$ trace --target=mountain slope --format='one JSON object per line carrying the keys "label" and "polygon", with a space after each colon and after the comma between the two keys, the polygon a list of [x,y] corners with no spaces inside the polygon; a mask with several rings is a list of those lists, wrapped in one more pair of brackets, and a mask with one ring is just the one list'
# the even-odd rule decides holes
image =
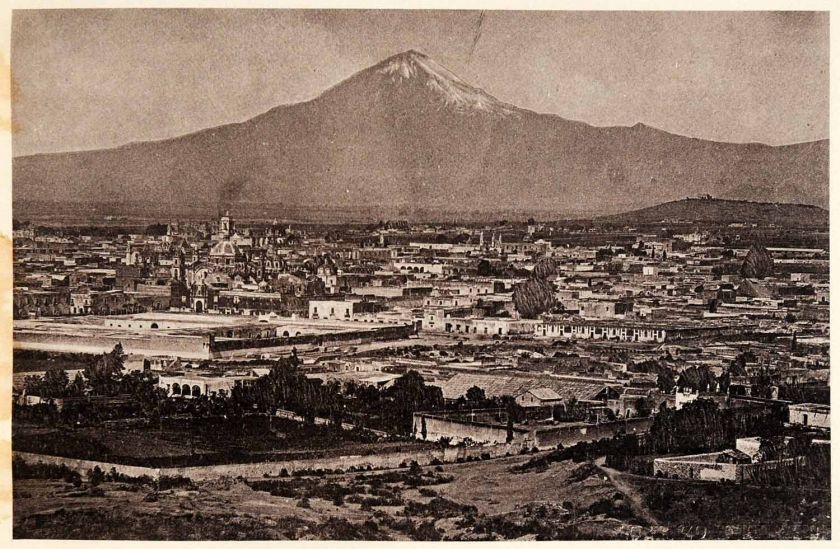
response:
{"label": "mountain slope", "polygon": [[706,192],[718,197],[828,205],[828,141],[782,146],[719,143],[679,136],[644,126],[600,128],[552,115],[539,114],[508,105],[469,85],[421,53],[408,50],[356,74],[308,102],[278,107],[245,122],[221,126],[166,140],[131,144],[108,150],[37,155],[14,158],[14,198],[71,201],[155,200],[173,207],[191,202],[226,208],[238,201],[275,202],[298,207],[317,206],[350,207],[380,204],[404,208],[408,212],[423,209],[488,211],[500,209],[551,210],[561,215],[580,210],[619,211]]}
{"label": "mountain slope", "polygon": [[760,226],[767,226],[771,224],[781,227],[827,227],[829,223],[829,211],[816,206],[799,204],[754,202],[741,200],[726,200],[706,198],[687,198],[633,211],[614,215],[600,217],[595,220],[602,223],[636,225],[663,223],[686,223],[724,226],[731,223],[754,223]]}

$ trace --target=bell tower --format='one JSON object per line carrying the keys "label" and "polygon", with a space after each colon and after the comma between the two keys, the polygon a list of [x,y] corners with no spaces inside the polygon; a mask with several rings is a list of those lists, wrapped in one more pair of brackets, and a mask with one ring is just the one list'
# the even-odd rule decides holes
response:
{"label": "bell tower", "polygon": [[233,221],[230,216],[229,211],[226,211],[224,215],[220,218],[219,231],[220,235],[224,238],[229,238],[234,231],[234,226]]}

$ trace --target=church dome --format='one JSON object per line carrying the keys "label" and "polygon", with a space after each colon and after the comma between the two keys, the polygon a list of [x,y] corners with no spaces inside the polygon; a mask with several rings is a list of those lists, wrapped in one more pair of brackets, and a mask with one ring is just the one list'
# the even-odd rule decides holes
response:
{"label": "church dome", "polygon": [[221,257],[237,257],[241,253],[237,245],[229,240],[221,240],[214,245],[210,252],[210,256]]}

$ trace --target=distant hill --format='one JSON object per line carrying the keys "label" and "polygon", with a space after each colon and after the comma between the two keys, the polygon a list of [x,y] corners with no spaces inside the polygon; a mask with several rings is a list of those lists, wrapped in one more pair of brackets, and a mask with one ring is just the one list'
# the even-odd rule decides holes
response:
{"label": "distant hill", "polygon": [[721,143],[676,135],[640,124],[630,127],[599,127],[549,114],[540,114],[507,104],[470,85],[423,54],[409,50],[359,72],[307,102],[277,107],[251,119],[160,141],[132,143],[106,150],[31,155],[13,158],[13,200],[50,200],[63,205],[98,202],[127,203],[150,200],[166,212],[197,206],[213,209],[232,209],[243,203],[281,204],[295,209],[328,208],[350,210],[377,205],[409,218],[421,218],[429,212],[486,213],[502,209],[521,212],[552,212],[556,217],[607,214],[647,206],[702,192],[725,198],[828,205],[828,140],[773,147],[756,143]]}
{"label": "distant hill", "polygon": [[638,225],[660,223],[683,223],[725,225],[732,223],[744,223],[765,226],[772,224],[782,227],[808,227],[829,226],[829,211],[816,206],[800,204],[757,202],[741,200],[731,200],[708,198],[686,198],[620,214],[598,217],[596,222],[617,224]]}

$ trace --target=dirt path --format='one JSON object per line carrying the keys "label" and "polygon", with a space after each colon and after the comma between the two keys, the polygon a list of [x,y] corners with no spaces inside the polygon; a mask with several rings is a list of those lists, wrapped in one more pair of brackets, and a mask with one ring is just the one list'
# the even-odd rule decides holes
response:
{"label": "dirt path", "polygon": [[601,457],[595,463],[598,468],[607,476],[616,489],[624,494],[637,516],[643,519],[652,526],[661,526],[660,522],[656,518],[646,507],[639,494],[632,486],[626,483],[621,479],[621,475],[616,471],[604,466],[605,458]]}

